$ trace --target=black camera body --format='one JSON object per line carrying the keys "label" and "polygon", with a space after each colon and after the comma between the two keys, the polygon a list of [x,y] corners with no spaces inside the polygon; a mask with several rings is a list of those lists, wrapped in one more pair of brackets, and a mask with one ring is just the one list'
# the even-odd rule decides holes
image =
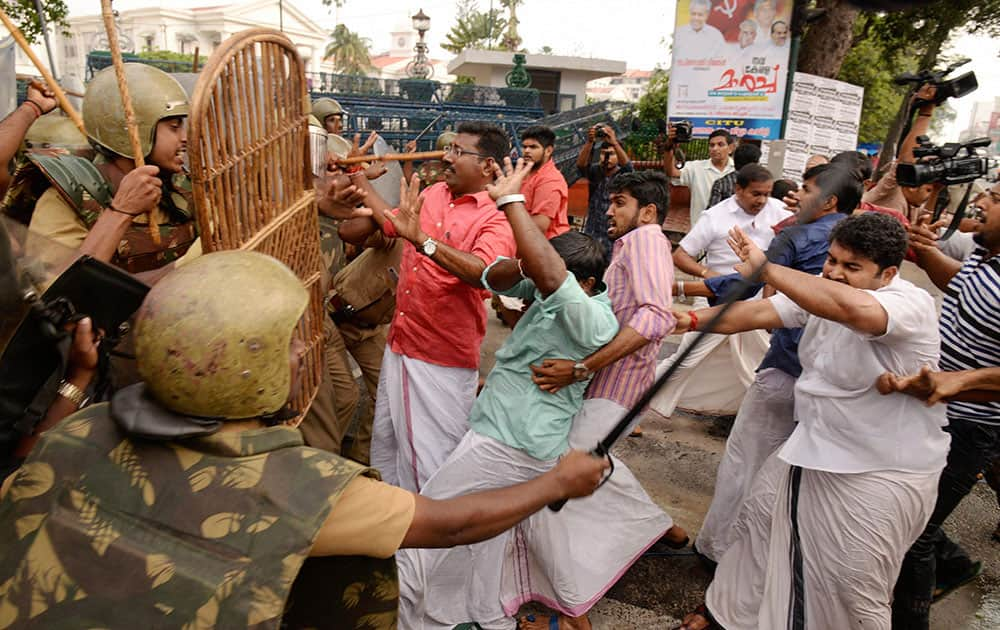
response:
{"label": "black camera body", "polygon": [[595,139],[603,139],[607,137],[607,132],[606,132],[603,124],[596,124],[595,127]]}
{"label": "black camera body", "polygon": [[921,136],[917,139],[919,144],[914,150],[914,155],[918,162],[913,164],[898,164],[896,172],[897,181],[901,186],[912,187],[938,182],[948,185],[967,183],[986,176],[991,165],[991,159],[978,154],[977,149],[990,145],[990,138],[980,138],[964,143],[946,143],[939,146],[934,144],[925,136]]}
{"label": "black camera body", "polygon": [[909,72],[900,74],[893,79],[897,85],[912,85],[919,86],[925,84],[929,84],[936,88],[933,104],[940,105],[950,98],[960,98],[978,89],[978,81],[974,72],[968,72],[953,78],[946,78],[952,71],[969,62],[968,58],[957,62],[940,71],[931,71],[927,70],[916,73]]}
{"label": "black camera body", "polygon": [[676,122],[671,125],[675,131],[674,143],[689,143],[692,139],[693,126],[691,122],[687,120],[682,120]]}

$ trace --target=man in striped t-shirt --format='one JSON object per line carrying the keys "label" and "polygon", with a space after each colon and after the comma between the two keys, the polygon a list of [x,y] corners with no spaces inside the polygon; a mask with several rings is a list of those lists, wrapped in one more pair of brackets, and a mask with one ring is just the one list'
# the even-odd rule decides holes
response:
{"label": "man in striped t-shirt", "polygon": [[[895,627],[919,630],[929,628],[929,608],[933,599],[976,576],[982,566],[973,560],[942,531],[942,524],[974,485],[980,472],[989,468],[1000,447],[1000,402],[976,402],[959,397],[948,402],[947,414],[952,441],[947,463],[940,480],[935,510],[925,530],[907,553],[896,587],[893,616]],[[936,236],[923,222],[911,227],[911,241],[920,265],[945,295],[940,323],[941,345],[940,368],[949,372],[980,369],[1000,366],[1000,216],[1000,186],[994,185],[980,205],[982,209],[982,225],[976,237],[977,248],[964,263],[945,256],[935,244]]]}

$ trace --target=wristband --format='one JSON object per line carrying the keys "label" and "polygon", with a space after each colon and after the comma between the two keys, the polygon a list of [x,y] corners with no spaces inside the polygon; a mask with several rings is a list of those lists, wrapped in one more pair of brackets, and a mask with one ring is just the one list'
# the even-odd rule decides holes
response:
{"label": "wristband", "polygon": [[36,115],[36,119],[42,116],[43,114],[41,107],[37,104],[29,99],[24,100],[24,104],[30,105],[34,110]]}
{"label": "wristband", "polygon": [[132,217],[136,217],[146,213],[145,212],[133,213],[127,212],[119,209],[115,207],[113,203],[112,203],[106,208],[114,212],[128,216]]}
{"label": "wristband", "polygon": [[527,200],[523,194],[515,193],[517,194],[511,194],[505,195],[500,197],[496,202],[498,209],[501,209],[502,207],[511,203],[519,202],[523,204]]}
{"label": "wristband", "polygon": [[677,291],[675,297],[682,300],[686,298],[684,287],[684,281],[679,281],[675,284],[677,284]]}
{"label": "wristband", "polygon": [[690,322],[688,330],[691,331],[696,331],[698,324],[698,318],[695,311],[688,311],[689,319],[690,317]]}
{"label": "wristband", "polygon": [[522,279],[529,279],[526,275],[523,270],[522,264],[522,260],[521,259],[517,259],[517,264],[520,275]]}

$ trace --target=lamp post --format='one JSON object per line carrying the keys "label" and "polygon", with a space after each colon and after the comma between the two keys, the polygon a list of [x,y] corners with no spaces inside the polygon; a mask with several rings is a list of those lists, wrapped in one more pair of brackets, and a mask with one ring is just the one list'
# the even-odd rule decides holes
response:
{"label": "lamp post", "polygon": [[430,18],[420,9],[416,15],[411,16],[413,28],[419,33],[419,39],[415,48],[415,58],[406,66],[406,75],[414,79],[420,79],[425,80],[430,79],[433,74],[434,69],[429,60],[427,55],[428,47],[425,41],[425,34],[430,28]]}

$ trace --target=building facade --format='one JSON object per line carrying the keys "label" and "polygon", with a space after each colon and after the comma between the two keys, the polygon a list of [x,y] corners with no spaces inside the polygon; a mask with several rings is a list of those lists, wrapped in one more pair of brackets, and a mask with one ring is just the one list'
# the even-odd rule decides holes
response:
{"label": "building facade", "polygon": [[[161,50],[191,54],[197,49],[202,56],[209,56],[220,43],[235,33],[251,28],[266,27],[282,30],[296,46],[305,63],[306,72],[332,71],[323,58],[329,34],[289,0],[253,0],[201,7],[177,8],[165,0],[147,7],[121,10],[118,17],[119,37],[123,52],[140,52],[146,50]],[[82,90],[83,81],[88,79],[86,63],[88,52],[109,49],[98,2],[93,2],[93,13],[71,14],[68,19],[69,27],[66,34],[50,33],[56,74],[65,87]],[[18,74],[38,75],[26,54],[18,50],[16,66]],[[42,61],[48,61],[43,43],[32,46]]]}

